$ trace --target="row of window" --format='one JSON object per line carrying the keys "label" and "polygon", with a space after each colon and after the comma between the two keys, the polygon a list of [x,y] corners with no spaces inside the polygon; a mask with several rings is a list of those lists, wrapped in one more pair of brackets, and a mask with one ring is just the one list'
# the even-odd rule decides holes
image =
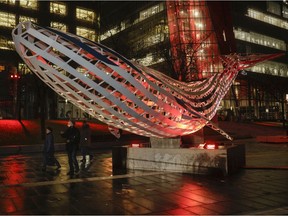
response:
{"label": "row of window", "polygon": [[[77,6],[76,11],[76,18],[79,19],[91,22],[94,22],[95,20],[95,12],[91,10],[79,8]],[[54,2],[50,2],[50,13],[52,13],[62,15],[67,15],[67,8],[66,4],[62,3]]]}
{"label": "row of window", "polygon": [[160,3],[160,4],[155,5],[147,9],[140,12],[139,15],[139,22],[144,20],[145,19],[146,19],[164,10],[164,3]]}
{"label": "row of window", "polygon": [[[281,16],[281,14],[284,18],[288,18],[288,6],[284,4],[281,4],[281,2],[273,1],[267,1],[267,11],[274,14]],[[288,2],[284,1],[282,2],[288,4],[286,3]]]}
{"label": "row of window", "polygon": [[9,50],[15,50],[13,41],[11,40],[7,40],[6,38],[2,37],[0,37],[0,49]]}
{"label": "row of window", "polygon": [[[95,21],[96,15],[94,11],[92,10],[76,7],[76,18],[82,20],[83,20],[94,23],[93,22]],[[54,2],[50,2],[50,13],[53,14],[63,15],[63,16],[67,15],[67,5],[64,3]],[[20,0],[19,3],[20,7],[23,7],[36,10],[38,9],[38,1],[36,0]],[[15,5],[16,0],[0,0],[0,3],[14,4]]]}
{"label": "row of window", "polygon": [[160,58],[155,55],[154,55],[151,53],[150,53],[146,55],[146,57],[136,60],[142,65],[147,66],[162,62],[166,61],[165,60],[164,58]]}
{"label": "row of window", "polygon": [[151,28],[144,29],[147,31],[142,31],[143,36],[142,36],[140,40],[138,40],[131,44],[131,48],[136,52],[146,47],[152,46],[159,43],[164,41],[168,39],[168,26],[166,25],[158,25],[154,26],[151,26]]}
{"label": "row of window", "polygon": [[4,3],[12,5],[16,5],[16,2],[19,2],[20,7],[32,9],[34,9],[34,10],[38,8],[38,1],[36,0],[17,0],[19,1],[13,0],[0,0],[0,3]]}
{"label": "row of window", "polygon": [[[288,77],[288,67],[286,64],[270,61],[265,61],[267,62],[257,64],[257,65],[250,68],[251,71],[264,74],[277,76]],[[147,56],[143,58],[138,60],[138,62],[145,66],[147,66],[158,63],[165,61],[163,60],[165,59],[161,58],[155,56],[151,53],[149,54],[147,54]],[[215,69],[218,68],[221,72],[221,65],[216,66],[215,64],[213,69],[212,65],[211,64],[210,66],[210,70],[207,71],[203,71],[203,77],[205,77],[218,70]]]}
{"label": "row of window", "polygon": [[[16,26],[16,15],[14,14],[3,12],[0,11],[0,26],[9,27],[13,28],[14,27]],[[20,15],[19,18],[19,22],[30,21],[36,23],[37,23],[37,18],[36,18],[25,16]]]}
{"label": "row of window", "polygon": [[246,32],[242,30],[239,28],[240,29],[236,29],[232,30],[234,31],[235,38],[241,40],[252,43],[264,46],[269,47],[276,49],[285,51],[287,50],[286,45],[286,44],[284,41],[257,33],[253,32]]}
{"label": "row of window", "polygon": [[287,77],[288,77],[288,66],[285,64],[275,62],[271,61],[267,61],[263,63],[260,63],[250,68],[251,71],[265,74],[278,76]]}
{"label": "row of window", "polygon": [[[94,30],[85,28],[86,27],[76,27],[76,35],[78,35],[88,39],[92,41],[96,41],[96,33]],[[14,50],[14,43],[13,41],[8,39],[4,37],[0,37],[0,49],[9,50]],[[55,22],[51,22],[51,24],[50,24],[52,28],[56,28],[60,30],[65,31],[67,30],[67,26],[64,24]]]}
{"label": "row of window", "polygon": [[[265,22],[270,24],[284,29],[288,29],[288,22],[281,19],[277,18],[274,17],[261,12],[257,11],[253,9],[248,9],[247,12],[247,16],[257,20]],[[287,16],[288,14],[288,9],[287,11]],[[288,16],[287,17],[288,19]]]}
{"label": "row of window", "polygon": [[101,34],[100,39],[102,41],[124,30],[129,27],[142,21],[164,10],[165,7],[163,2],[160,3],[140,12],[139,14],[139,18],[137,19],[132,23],[131,24],[128,20],[124,21],[121,22],[120,26],[116,26],[106,31],[105,33]]}
{"label": "row of window", "polygon": [[[285,51],[288,49],[284,41],[253,32],[245,32],[240,29],[234,29],[235,38],[241,40],[273,48]],[[266,62],[258,64],[250,69],[255,72],[285,77],[288,77],[288,66],[285,64],[278,63],[270,61],[266,61]],[[282,19],[277,18],[253,9],[249,8],[246,16],[278,27],[288,30],[288,22]],[[279,3],[275,2],[267,2],[267,11],[281,16],[281,13],[284,18],[288,18],[288,7],[284,5],[282,7],[282,14],[281,11],[281,7]]]}
{"label": "row of window", "polygon": [[[11,28],[13,28],[18,24],[17,19],[15,14],[0,11],[0,26]],[[85,38],[87,38],[93,41],[96,41],[96,31],[93,29],[78,26],[77,28],[76,26],[76,34]],[[4,37],[0,37],[0,49],[13,50],[13,41],[8,39]],[[50,27],[66,32],[68,31],[68,28],[66,24],[59,22],[50,22]],[[32,21],[30,22],[38,23],[38,22],[37,18],[30,17],[21,15],[19,15],[19,22]]]}

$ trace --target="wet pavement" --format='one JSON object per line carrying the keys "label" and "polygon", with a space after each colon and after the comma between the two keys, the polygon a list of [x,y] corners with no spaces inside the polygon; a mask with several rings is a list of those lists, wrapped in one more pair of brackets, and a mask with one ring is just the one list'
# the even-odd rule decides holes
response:
{"label": "wet pavement", "polygon": [[246,161],[247,166],[232,176],[211,175],[207,176],[177,173],[128,170],[116,173],[112,171],[112,150],[93,150],[94,158],[89,168],[81,171],[79,175],[72,177],[65,175],[68,171],[67,157],[65,152],[57,152],[56,156],[62,166],[58,172],[54,167],[49,167],[46,172],[41,172],[42,154],[36,153],[0,156],[0,214],[25,215],[37,215],[41,214],[60,215],[84,215],[88,214],[97,215],[220,215],[228,214],[239,215],[288,215],[288,169],[287,144],[276,145],[272,144],[256,143],[254,138],[235,142],[246,144]]}
{"label": "wet pavement", "polygon": [[[32,153],[40,150],[40,146],[33,146],[25,152],[19,151],[15,154],[7,154],[8,150],[5,146],[1,146],[0,151],[0,215],[37,215],[41,214],[62,215],[152,215],[274,215],[288,215],[288,144],[257,143],[255,137],[261,135],[284,135],[287,131],[277,125],[272,127],[266,125],[225,122],[220,122],[220,127],[237,139],[232,143],[239,144],[245,144],[246,152],[246,165],[238,173],[228,176],[222,176],[218,174],[206,176],[166,172],[156,172],[136,170],[117,170],[113,174],[112,163],[112,150],[98,149],[93,150],[94,159],[87,170],[82,170],[79,175],[72,177],[65,175],[68,171],[67,155],[60,148],[56,155],[62,167],[58,172],[54,167],[48,168],[46,172],[41,172],[42,158],[41,153]],[[218,139],[213,135],[208,135],[214,139]]]}

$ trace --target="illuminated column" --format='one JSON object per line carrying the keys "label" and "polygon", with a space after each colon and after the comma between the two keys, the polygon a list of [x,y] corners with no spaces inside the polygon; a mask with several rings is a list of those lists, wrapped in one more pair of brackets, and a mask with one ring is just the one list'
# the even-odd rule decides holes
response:
{"label": "illuminated column", "polygon": [[221,62],[217,57],[221,53],[219,53],[217,41],[210,17],[208,8],[205,1],[199,1],[166,1],[168,22],[169,28],[171,48],[172,57],[174,65],[174,69],[178,74],[179,80],[186,81],[197,80],[210,75],[216,72],[220,72],[223,70]]}

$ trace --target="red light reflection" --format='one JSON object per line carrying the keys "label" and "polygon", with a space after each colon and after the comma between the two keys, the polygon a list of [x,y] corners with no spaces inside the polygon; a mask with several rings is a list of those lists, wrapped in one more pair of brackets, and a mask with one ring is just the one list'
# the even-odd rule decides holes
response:
{"label": "red light reflection", "polygon": [[[22,159],[20,163],[19,159],[24,156],[18,155],[12,155],[14,156],[9,156],[5,157],[5,164],[2,164],[2,169],[7,169],[7,171],[5,171],[6,177],[2,182],[3,182],[3,184],[8,186],[17,185],[25,182],[25,177],[22,175],[25,173],[26,163],[23,163]],[[12,213],[17,211],[15,204],[15,203],[12,202],[12,199],[8,199],[9,198],[17,199],[17,205],[22,206],[24,205],[24,202],[23,197],[19,196],[16,187],[5,187],[5,189],[1,192],[6,195],[5,196],[7,199],[3,199],[4,205],[3,205],[5,213]]]}
{"label": "red light reflection", "polygon": [[7,178],[2,182],[6,185],[13,185],[17,184],[24,183],[25,179],[23,175],[23,174],[25,171],[26,167],[26,163],[18,163],[20,162],[16,159],[23,157],[20,155],[12,155],[14,156],[9,156],[5,157],[6,162],[5,164],[5,168],[10,170],[6,172],[5,171]]}

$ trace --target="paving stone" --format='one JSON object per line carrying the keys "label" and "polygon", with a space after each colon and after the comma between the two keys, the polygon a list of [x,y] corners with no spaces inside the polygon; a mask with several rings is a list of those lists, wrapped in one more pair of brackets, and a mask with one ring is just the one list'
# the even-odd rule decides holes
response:
{"label": "paving stone", "polygon": [[234,214],[242,215],[253,214],[272,214],[287,213],[288,188],[287,183],[288,175],[287,170],[271,169],[244,169],[231,176],[221,176],[217,175],[207,176],[202,176],[190,174],[159,172],[152,172],[136,170],[120,171],[114,174],[112,170],[112,150],[95,150],[93,162],[88,170],[80,172],[78,176],[71,177],[66,175],[68,167],[66,152],[59,152],[55,154],[62,167],[58,172],[51,166],[46,172],[41,172],[42,155],[37,153],[24,155],[0,156],[0,214],[38,215],[42,214],[61,215],[83,215],[87,214],[100,215],[177,215],[204,215],[211,214],[215,215]]}

